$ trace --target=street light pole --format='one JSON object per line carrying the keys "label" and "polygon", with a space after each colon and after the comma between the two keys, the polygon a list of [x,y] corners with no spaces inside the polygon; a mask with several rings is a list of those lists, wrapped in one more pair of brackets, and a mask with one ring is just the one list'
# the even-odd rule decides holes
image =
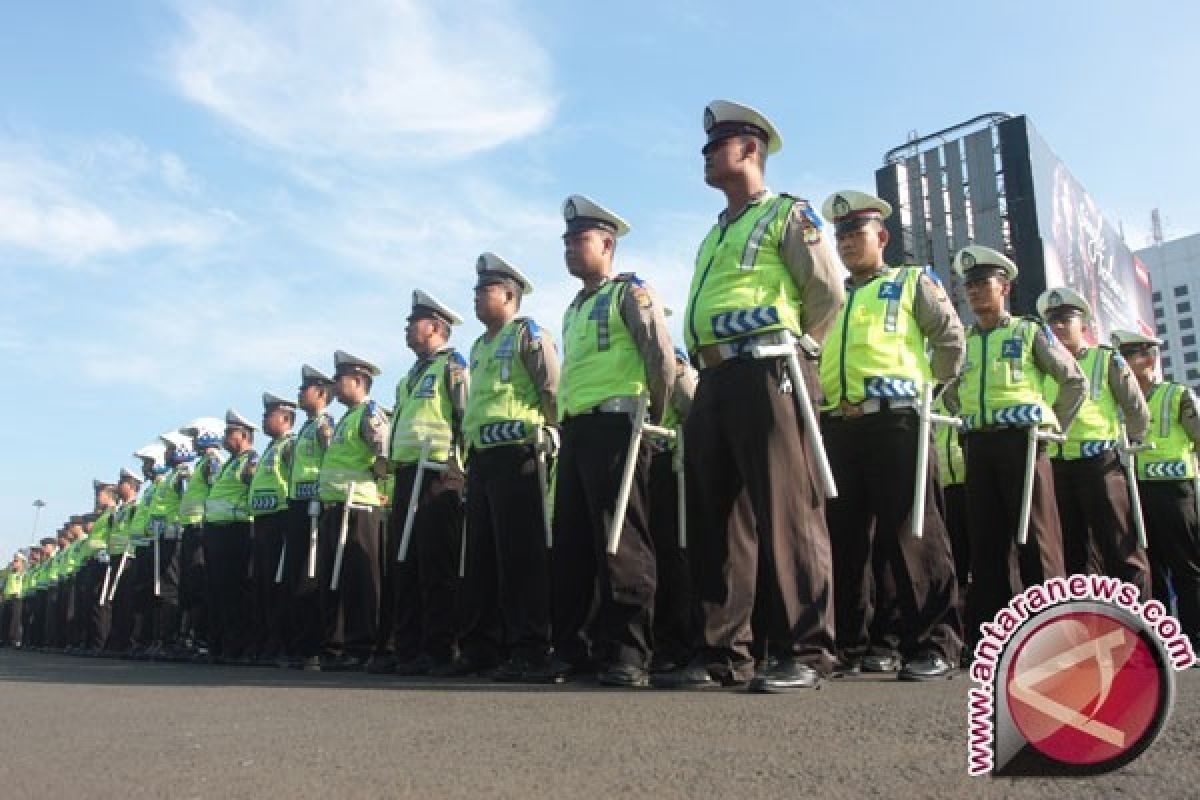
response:
{"label": "street light pole", "polygon": [[47,505],[46,502],[40,499],[36,499],[32,504],[35,510],[32,533],[31,534],[31,544],[36,544],[37,540],[37,529],[39,517],[41,509]]}

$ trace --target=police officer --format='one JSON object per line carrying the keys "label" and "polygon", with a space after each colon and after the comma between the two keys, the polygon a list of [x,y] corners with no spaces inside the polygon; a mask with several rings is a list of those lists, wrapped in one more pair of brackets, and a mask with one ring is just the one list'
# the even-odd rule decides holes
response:
{"label": "police officer", "polygon": [[[677,471],[683,467],[677,456],[679,444],[675,440],[659,441],[651,439],[652,452],[648,476],[649,526],[654,546],[656,581],[654,608],[654,651],[650,668],[652,674],[670,672],[686,664],[695,634],[695,617],[687,552],[681,543]],[[697,374],[683,348],[674,347],[675,378],[668,405],[662,421],[662,427],[681,432],[695,393]]]}
{"label": "police officer", "polygon": [[[934,431],[934,443],[939,485],[941,490],[940,507],[950,539],[957,584],[957,599],[960,619],[965,620],[965,606],[970,576],[969,540],[967,517],[966,483],[966,465],[958,427],[938,424]],[[942,415],[950,415],[943,394],[935,404],[935,413]],[[963,660],[970,659],[964,648]]]}
{"label": "police officer", "polygon": [[[322,627],[321,671],[351,671],[363,668],[372,651],[377,636],[380,592],[379,512],[386,498],[380,490],[387,476],[388,419],[382,407],[369,397],[373,379],[381,373],[378,366],[341,350],[335,352],[334,394],[347,410],[332,430],[320,425],[317,434],[327,443],[318,478],[318,496],[323,506],[319,534],[318,572],[320,580]],[[346,539],[336,589],[332,585],[340,533],[345,525]]]}
{"label": "police officer", "polygon": [[1135,332],[1117,329],[1111,337],[1131,369],[1146,400],[1150,417],[1146,442],[1154,445],[1153,449],[1138,454],[1136,461],[1139,490],[1148,538],[1153,597],[1169,609],[1171,593],[1175,594],[1176,614],[1184,632],[1192,639],[1193,649],[1200,650],[1200,521],[1195,490],[1196,468],[1195,450],[1200,440],[1200,409],[1193,391],[1184,385],[1158,379],[1157,368],[1160,340]]}
{"label": "police officer", "polygon": [[259,458],[253,446],[253,437],[257,427],[233,408],[226,412],[223,445],[230,457],[221,468],[205,500],[205,522],[203,543],[208,584],[207,594],[212,612],[209,617],[210,654],[213,663],[254,664],[253,641],[253,596],[251,578],[253,534],[249,505],[250,489]]}
{"label": "police officer", "polygon": [[[661,684],[697,687],[747,683],[757,692],[812,687],[832,665],[835,644],[831,554],[821,489],[814,480],[792,384],[783,357],[753,358],[755,345],[783,345],[805,334],[804,381],[815,390],[815,352],[843,300],[842,268],[825,236],[821,219],[806,201],[770,192],[763,181],[767,155],[782,148],[781,135],[763,114],[742,104],[717,99],[704,110],[704,179],[725,195],[726,206],[699,248],[684,321],[685,342],[701,375],[685,429],[690,557],[703,622],[690,667],[663,679]],[[754,637],[767,642],[771,657],[756,676],[750,645]],[[761,611],[757,630],[752,631],[751,620],[756,601]]]}
{"label": "police officer", "polygon": [[[1093,317],[1089,303],[1080,295],[1068,287],[1048,289],[1037,300],[1037,311],[1061,343],[1075,357],[1088,380],[1088,391],[1067,433],[1067,442],[1051,446],[1055,492],[1062,528],[1065,571],[1070,574],[1094,573],[1115,576],[1138,587],[1144,600],[1150,598],[1150,570],[1147,556],[1139,543],[1131,512],[1129,489],[1118,448],[1123,436],[1136,443],[1144,439],[1150,414],[1136,380],[1122,356],[1107,345],[1089,346],[1084,334]],[[1058,387],[1051,381],[1047,386],[1047,397],[1052,402]]]}
{"label": "police officer", "polygon": [[150,524],[155,501],[168,470],[165,460],[166,446],[157,440],[135,452],[133,456],[140,460],[145,481],[129,527],[129,539],[134,557],[127,568],[127,575],[132,593],[132,618],[130,658],[145,659],[150,657],[156,626],[156,604],[154,594],[154,561],[152,553],[154,534]]}
{"label": "police officer", "polygon": [[471,383],[462,432],[469,448],[467,485],[465,574],[461,589],[462,629],[462,659],[480,666],[504,661],[492,677],[501,681],[542,681],[550,679],[547,662],[550,648],[549,570],[542,476],[548,476],[557,441],[557,396],[560,366],[551,334],[527,316],[518,316],[523,297],[533,292],[533,285],[519,269],[495,253],[480,254],[476,264],[475,312],[486,331],[473,343],[470,354]]}
{"label": "police officer", "polygon": [[22,645],[21,624],[23,612],[23,586],[26,576],[25,571],[28,564],[28,558],[23,550],[18,550],[13,556],[2,586],[3,612],[0,616],[0,646],[10,646],[18,649]]}
{"label": "police officer", "polygon": [[273,666],[286,661],[285,644],[288,640],[288,610],[282,580],[276,581],[283,552],[288,520],[288,494],[294,447],[293,428],[297,403],[265,391],[262,396],[263,414],[262,428],[271,440],[261,456],[250,486],[249,508],[253,523],[254,536],[252,560],[254,623],[253,639],[256,658],[260,664]]}
{"label": "police officer", "polygon": [[108,542],[117,501],[116,485],[100,480],[93,480],[93,489],[95,498],[94,507],[97,515],[85,544],[90,556],[85,562],[80,573],[79,599],[82,631],[82,648],[86,655],[98,655],[107,637],[111,616],[111,606],[107,601],[107,597],[101,598],[106,574],[111,582],[111,560],[108,554]]}
{"label": "police officer", "polygon": [[[861,657],[864,671],[893,671],[902,665],[900,679],[921,680],[944,676],[958,660],[961,641],[953,563],[947,532],[938,506],[933,470],[917,477],[913,472],[919,441],[918,400],[926,383],[944,384],[956,376],[964,353],[964,332],[956,311],[940,285],[920,266],[888,267],[883,254],[889,237],[883,221],[891,215],[891,206],[879,198],[853,189],[832,194],[823,205],[824,217],[833,220],[840,258],[851,274],[846,283],[847,299],[832,327],[819,361],[823,393],[821,425],[839,495],[825,506],[834,559],[838,645],[851,658]],[[899,627],[872,625],[869,590],[873,562],[890,575],[874,574],[877,591],[889,586],[897,593],[880,605],[894,604]],[[911,536],[913,498],[917,481],[926,495],[921,538]]]}
{"label": "police officer", "polygon": [[332,399],[333,380],[306,363],[301,370],[302,381],[298,391],[298,405],[308,416],[296,437],[292,452],[292,463],[288,489],[288,520],[285,548],[284,583],[288,609],[286,650],[290,667],[312,670],[318,669],[322,635],[320,595],[314,564],[313,576],[309,577],[310,555],[315,558],[313,535],[320,518],[320,503],[318,499],[318,481],[322,459],[334,428],[334,421],[326,409]]}
{"label": "police officer", "polygon": [[130,649],[134,618],[132,582],[129,578],[135,558],[130,532],[138,504],[138,493],[142,484],[142,478],[127,469],[122,468],[117,485],[118,505],[114,513],[108,540],[108,550],[111,561],[110,597],[106,599],[111,608],[111,619],[108,636],[104,646],[104,654],[113,658],[125,653]]}
{"label": "police officer", "polygon": [[200,417],[180,429],[180,433],[191,438],[197,457],[191,465],[181,465],[180,470],[187,483],[180,501],[179,520],[183,530],[180,545],[180,579],[179,594],[181,617],[180,621],[183,644],[193,659],[204,660],[210,656],[208,645],[209,620],[212,614],[208,597],[208,580],[203,543],[205,502],[222,468],[221,444],[223,440],[224,423],[220,418]]}
{"label": "police officer", "polygon": [[[966,360],[959,378],[947,389],[947,406],[963,420],[966,461],[972,584],[968,602],[968,641],[978,638],[978,624],[987,621],[1022,588],[1064,574],[1060,520],[1054,500],[1052,470],[1043,445],[1038,444],[1027,545],[1018,549],[1016,543],[1027,458],[1029,426],[1069,429],[1087,389],[1087,381],[1076,361],[1035,318],[1013,317],[1005,307],[1019,268],[1008,258],[992,249],[974,244],[955,253],[953,268],[963,279],[967,297],[977,321],[968,332]],[[1052,405],[1045,392],[1047,377],[1058,385],[1058,394]]]}
{"label": "police officer", "polygon": [[[397,383],[388,460],[394,475],[394,510],[389,519],[387,555],[389,570],[377,650],[386,663],[389,643],[394,649],[398,674],[467,674],[488,665],[457,657],[456,602],[460,544],[463,519],[462,495],[465,480],[462,468],[464,442],[462,428],[469,386],[465,359],[448,343],[452,328],[463,323],[459,315],[423,290],[413,292],[412,308],[406,329],[406,342],[417,358],[405,377]],[[423,470],[408,552],[397,562],[402,533],[423,452],[427,461],[440,467],[439,471]]]}
{"label": "police officer", "polygon": [[562,423],[562,448],[557,469],[553,522],[552,581],[553,635],[558,673],[579,672],[595,662],[601,684],[623,687],[645,686],[653,647],[654,551],[648,524],[647,479],[650,449],[637,441],[636,465],[616,555],[607,555],[608,526],[615,510],[639,398],[648,393],[650,421],[659,422],[667,408],[674,377],[674,356],[661,304],[642,280],[632,273],[612,274],[617,240],[630,230],[626,221],[583,195],[571,195],[563,204],[565,260],[569,272],[584,284],[564,314],[563,329],[564,360],[559,390],[559,412]]}
{"label": "police officer", "polygon": [[182,660],[186,654],[180,647],[180,543],[182,528],[180,521],[180,510],[192,464],[196,456],[191,438],[177,431],[169,431],[159,436],[166,449],[166,463],[170,470],[160,484],[151,509],[150,528],[157,539],[158,555],[156,604],[157,629],[152,657],[165,660]]}

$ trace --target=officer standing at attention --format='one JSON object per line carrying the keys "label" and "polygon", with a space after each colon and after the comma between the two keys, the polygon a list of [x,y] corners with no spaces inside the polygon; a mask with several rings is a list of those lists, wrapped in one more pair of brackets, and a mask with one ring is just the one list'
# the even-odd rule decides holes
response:
{"label": "officer standing at attention", "polygon": [[209,622],[214,613],[208,597],[208,582],[204,548],[204,521],[205,503],[222,468],[221,447],[224,425],[222,420],[214,417],[201,417],[180,429],[180,433],[191,438],[197,457],[194,464],[181,468],[186,484],[180,503],[179,519],[183,528],[180,546],[180,578],[179,595],[181,615],[181,633],[194,659],[208,658]]}
{"label": "officer standing at attention", "polygon": [[[1121,355],[1105,345],[1089,346],[1084,334],[1093,314],[1085,298],[1068,287],[1048,289],[1037,300],[1038,313],[1065,348],[1075,357],[1088,380],[1088,391],[1067,433],[1067,442],[1051,445],[1055,492],[1062,528],[1065,571],[1069,574],[1107,574],[1138,586],[1143,600],[1150,598],[1151,584],[1148,557],[1140,545],[1132,515],[1129,488],[1118,449],[1123,431],[1132,442],[1141,442],[1147,431],[1149,412],[1137,381]],[[1047,382],[1047,399],[1052,402],[1057,396],[1057,383]]]}
{"label": "officer standing at attention", "polygon": [[[966,360],[959,378],[946,390],[947,407],[962,418],[966,458],[972,588],[968,600],[968,642],[975,642],[980,622],[990,621],[998,610],[1023,588],[1064,574],[1061,528],[1054,495],[1052,470],[1043,445],[1038,445],[1027,544],[1019,549],[1016,542],[1027,458],[1029,426],[1069,429],[1087,390],[1087,380],[1075,360],[1036,319],[1013,317],[1005,307],[1019,268],[1008,258],[991,248],[975,245],[960,250],[954,257],[953,268],[963,279],[968,300],[977,320],[968,333]],[[1052,407],[1046,395],[1047,376],[1060,388]]]}
{"label": "officer standing at attention", "polygon": [[611,274],[617,241],[630,230],[626,221],[583,195],[571,195],[563,204],[565,261],[569,272],[584,284],[564,314],[563,331],[564,358],[559,393],[562,445],[557,471],[553,520],[552,580],[553,638],[557,656],[554,671],[560,676],[598,666],[598,680],[604,685],[630,687],[646,685],[653,644],[653,610],[655,591],[655,559],[648,518],[647,482],[650,450],[640,445],[617,553],[608,556],[607,539],[629,450],[633,420],[641,396],[648,393],[650,421],[659,423],[666,410],[675,373],[673,352],[661,302],[656,301],[649,287],[633,273]]}
{"label": "officer standing at attention", "polygon": [[[110,597],[106,600],[111,607],[110,626],[104,649],[108,655],[116,656],[124,653],[129,649],[133,623],[133,609],[131,601],[131,581],[127,580],[133,565],[133,549],[130,539],[130,529],[138,503],[138,492],[142,482],[142,478],[125,468],[121,468],[117,488],[119,502],[114,514],[108,541],[108,550],[111,561]],[[121,568],[122,560],[126,562],[123,574]]]}
{"label": "officer standing at attention", "polygon": [[[822,214],[834,223],[838,252],[850,275],[846,282],[847,298],[826,340],[819,364],[823,393],[821,426],[839,496],[826,502],[826,516],[833,553],[838,646],[849,658],[861,657],[863,671],[889,672],[901,667],[897,654],[905,658],[900,679],[921,680],[945,676],[958,662],[961,638],[953,560],[945,524],[939,509],[933,468],[923,475],[914,475],[920,425],[916,409],[925,384],[945,384],[957,375],[965,348],[963,327],[945,291],[919,266],[888,267],[883,256],[889,236],[883,222],[893,211],[887,202],[860,191],[844,190],[828,197]],[[873,562],[892,574],[874,576],[877,593],[889,586],[895,594],[880,605],[894,605],[898,630],[872,623],[869,589]],[[926,499],[921,538],[913,537],[911,515],[916,482],[923,486]]]}
{"label": "officer standing at attention", "polygon": [[[465,477],[462,466],[463,423],[469,387],[466,360],[448,343],[453,327],[462,324],[461,316],[427,293],[416,289],[406,330],[406,342],[417,360],[397,385],[388,461],[395,476],[393,510],[389,520],[387,555],[389,587],[385,594],[376,652],[388,667],[389,644],[398,662],[394,671],[404,675],[436,674],[441,675],[468,674],[488,665],[456,658],[458,628],[456,610]],[[396,560],[422,454],[426,461],[445,466],[441,471],[423,470],[408,550],[403,561]]]}
{"label": "officer standing at attention", "polygon": [[[378,366],[341,350],[335,352],[334,393],[347,410],[331,432],[318,422],[318,436],[328,441],[319,472],[318,497],[323,506],[319,535],[318,574],[320,581],[322,628],[321,671],[358,671],[365,666],[377,637],[380,596],[380,560],[379,509],[386,499],[379,488],[387,476],[388,420],[384,409],[369,396],[374,378],[381,374]],[[346,522],[347,536],[336,590],[331,586],[343,516]]]}
{"label": "officer standing at attention", "polygon": [[166,446],[157,440],[134,452],[134,457],[140,459],[145,482],[128,530],[133,555],[137,556],[128,565],[125,576],[132,591],[133,619],[129,657],[141,659],[150,657],[157,625],[157,606],[154,594],[154,571],[153,546],[154,532],[151,528],[152,511],[168,471],[165,460]]}
{"label": "officer standing at attention", "polygon": [[210,650],[213,661],[247,665],[254,660],[252,634],[252,588],[250,574],[253,532],[249,507],[250,488],[258,461],[258,454],[253,448],[253,435],[258,428],[234,409],[228,409],[225,419],[224,447],[230,456],[221,468],[205,501],[204,549],[208,580],[208,595],[210,606]]}
{"label": "officer standing at attention", "polygon": [[1161,340],[1130,331],[1113,331],[1113,340],[1128,363],[1147,401],[1150,418],[1146,442],[1154,445],[1153,449],[1137,454],[1138,482],[1149,546],[1153,596],[1169,610],[1172,590],[1176,600],[1176,614],[1184,634],[1190,637],[1194,650],[1200,651],[1200,523],[1195,492],[1196,448],[1200,441],[1200,407],[1192,390],[1185,385],[1157,379],[1157,364]]}
{"label": "officer standing at attention", "polygon": [[287,630],[289,638],[286,649],[291,667],[311,670],[319,669],[319,657],[322,635],[319,586],[316,577],[310,578],[308,573],[313,517],[319,518],[318,481],[322,459],[334,431],[334,421],[326,409],[331,401],[334,381],[308,364],[302,366],[302,378],[298,393],[298,404],[308,417],[296,437],[293,453],[288,498],[288,522],[284,576],[288,610]]}
{"label": "officer standing at attention", "polygon": [[480,255],[476,263],[475,312],[486,331],[473,344],[470,355],[471,384],[462,431],[468,446],[466,569],[461,588],[462,658],[480,665],[504,661],[492,677],[501,681],[545,681],[551,678],[547,671],[550,647],[549,566],[538,459],[542,458],[546,476],[558,437],[557,424],[557,396],[560,366],[552,336],[529,317],[518,316],[522,300],[534,287],[519,269],[491,252]]}
{"label": "officer standing at attention", "polygon": [[[821,219],[806,201],[771,192],[763,182],[767,154],[779,151],[783,141],[772,123],[752,107],[718,99],[705,108],[704,182],[723,193],[727,204],[699,248],[684,321],[685,342],[701,375],[685,429],[690,557],[703,626],[689,667],[661,677],[660,685],[698,688],[749,683],[752,690],[766,692],[815,686],[832,665],[835,646],[832,565],[822,489],[813,478],[809,451],[784,357],[753,358],[755,345],[776,346],[805,335],[800,361],[807,387],[816,395],[815,354],[843,300],[842,267],[825,236]],[[750,645],[755,638],[766,641],[771,656],[757,675]],[[758,601],[761,629],[752,631],[751,617]]]}
{"label": "officer standing at attention", "polygon": [[111,563],[107,548],[117,500],[116,485],[99,480],[93,480],[95,502],[94,507],[98,514],[86,543],[91,555],[81,571],[80,597],[83,617],[83,648],[87,655],[98,655],[108,635],[111,607],[106,598],[101,603],[101,593],[105,575]]}
{"label": "officer standing at attention", "polygon": [[257,661],[263,665],[275,665],[282,660],[286,664],[285,644],[288,639],[287,622],[287,607],[283,585],[276,582],[288,521],[288,489],[293,455],[296,403],[265,391],[262,396],[263,410],[263,431],[272,438],[261,457],[250,486],[250,514],[253,520],[254,538],[253,550],[254,644]]}
{"label": "officer standing at attention", "polygon": [[159,591],[155,598],[156,610],[156,627],[152,658],[179,659],[183,654],[178,647],[180,628],[179,601],[179,544],[181,533],[179,512],[191,462],[195,457],[191,438],[175,430],[160,435],[160,440],[166,448],[165,461],[170,471],[159,484],[152,502],[150,524],[151,531],[159,541],[158,576]]}

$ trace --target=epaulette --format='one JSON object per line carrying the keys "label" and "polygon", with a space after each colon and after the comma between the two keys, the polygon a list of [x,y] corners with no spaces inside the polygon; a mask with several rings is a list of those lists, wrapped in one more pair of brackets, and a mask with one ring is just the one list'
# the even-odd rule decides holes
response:
{"label": "epaulette", "polygon": [[380,407],[377,401],[372,399],[367,402],[366,414],[369,416],[375,416],[381,413]]}
{"label": "epaulette", "polygon": [[456,350],[452,350],[449,355],[448,361],[448,365],[452,365],[461,368],[465,368],[468,366],[465,358]]}
{"label": "epaulette", "polygon": [[614,281],[628,282],[637,286],[645,286],[644,282],[633,272],[624,272],[613,277]]}
{"label": "epaulette", "polygon": [[533,339],[536,340],[540,334],[540,328],[536,321],[528,317],[518,317],[517,322],[521,325],[523,325]]}

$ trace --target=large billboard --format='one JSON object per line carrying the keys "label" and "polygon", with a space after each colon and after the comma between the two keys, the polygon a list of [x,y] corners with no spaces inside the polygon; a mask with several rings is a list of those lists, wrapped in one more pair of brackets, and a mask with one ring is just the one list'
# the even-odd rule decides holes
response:
{"label": "large billboard", "polygon": [[982,244],[1008,253],[1022,271],[1010,301],[1015,313],[1034,314],[1036,298],[1046,287],[1071,286],[1089,299],[1095,313],[1094,336],[1104,342],[1115,327],[1154,332],[1149,272],[1122,241],[1118,232],[1025,117],[992,112],[890,150],[876,176],[877,192],[898,210],[887,223],[892,234],[886,255],[890,263],[930,264],[946,284],[964,320],[972,320],[959,281],[948,270],[953,253],[967,244]]}
{"label": "large billboard", "polygon": [[1066,285],[1081,293],[1093,307],[1098,335],[1105,341],[1112,330],[1118,328],[1138,330],[1149,335],[1154,333],[1149,271],[1125,244],[1116,228],[1104,215],[1082,186],[1033,128],[1026,123],[1039,231],[1041,236],[1045,282],[1047,286]]}

